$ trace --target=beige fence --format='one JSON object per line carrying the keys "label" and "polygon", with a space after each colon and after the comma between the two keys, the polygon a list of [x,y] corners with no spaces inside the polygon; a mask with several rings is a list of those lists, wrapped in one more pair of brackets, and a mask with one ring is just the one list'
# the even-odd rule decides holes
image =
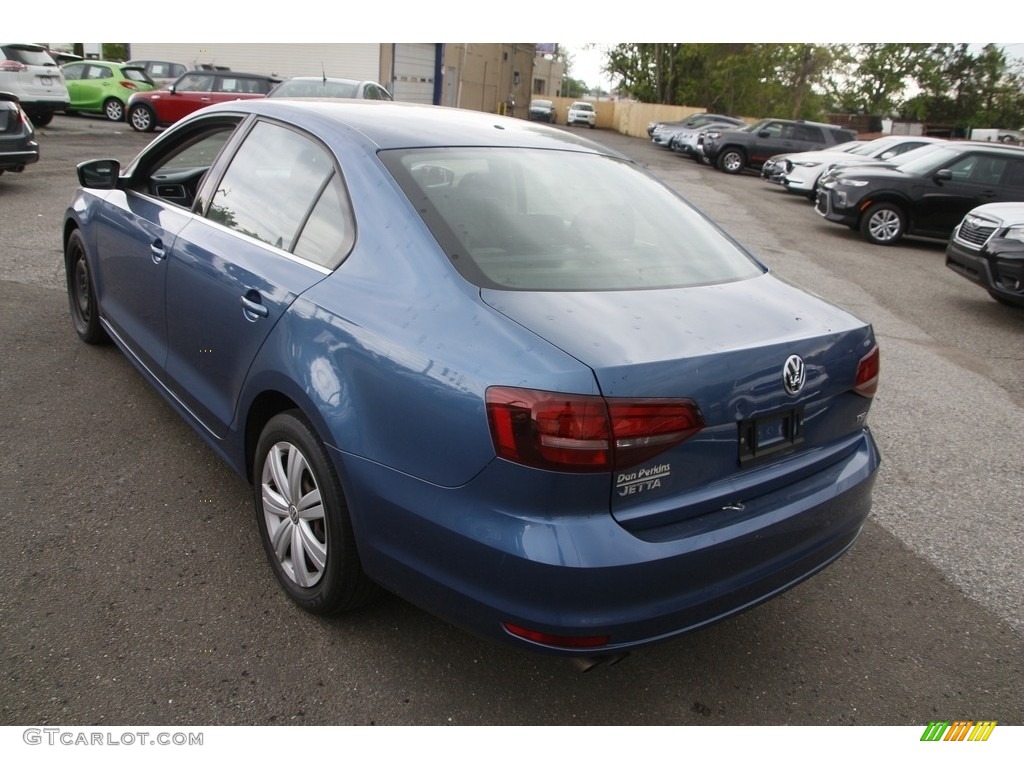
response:
{"label": "beige fence", "polygon": [[575,99],[559,97],[549,98],[556,105],[557,122],[560,126],[565,124],[569,105],[576,101],[585,101],[594,105],[597,113],[597,127],[612,130],[627,136],[647,138],[647,125],[652,121],[665,122],[682,120],[692,115],[705,112],[705,108],[686,106],[674,106],[634,102],[597,100],[590,98]]}

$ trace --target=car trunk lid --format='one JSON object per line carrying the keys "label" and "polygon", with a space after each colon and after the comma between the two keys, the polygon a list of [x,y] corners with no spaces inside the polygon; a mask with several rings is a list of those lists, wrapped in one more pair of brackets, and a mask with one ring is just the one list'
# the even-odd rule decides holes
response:
{"label": "car trunk lid", "polygon": [[[662,525],[703,514],[778,488],[781,483],[812,473],[844,450],[851,437],[863,431],[869,400],[852,392],[860,361],[875,347],[871,327],[853,316],[768,274],[753,279],[691,288],[639,291],[577,292],[482,291],[485,302],[590,367],[605,398],[689,398],[696,402],[707,425],[700,433],[639,466],[615,469],[610,479],[609,509],[624,526],[641,528]],[[798,391],[786,388],[798,365],[806,375]]]}

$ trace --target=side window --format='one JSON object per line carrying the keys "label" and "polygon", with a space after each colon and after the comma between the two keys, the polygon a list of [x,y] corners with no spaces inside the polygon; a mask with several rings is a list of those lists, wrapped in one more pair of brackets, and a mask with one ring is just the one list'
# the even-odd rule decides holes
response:
{"label": "side window", "polygon": [[977,155],[966,155],[959,158],[953,163],[947,167],[956,181],[965,181],[969,179],[978,159]]}
{"label": "side window", "polygon": [[1015,160],[1012,166],[1005,185],[1016,190],[1024,190],[1024,161],[1020,160]]}
{"label": "side window", "polygon": [[241,93],[240,86],[240,81],[234,77],[225,77],[223,78],[218,78],[215,87],[215,92],[230,93]]}
{"label": "side window", "polygon": [[[333,159],[320,145],[293,130],[272,123],[258,122],[237,151],[212,198],[206,217],[216,222],[281,249],[293,251],[308,217],[314,220],[308,233],[309,241],[302,246],[303,256],[319,263],[331,261],[336,255],[332,253],[331,238],[323,235],[324,225],[316,223],[333,213],[331,209],[313,210],[334,173]],[[339,192],[335,192],[335,214],[340,206]],[[324,206],[331,206],[328,198]]]}
{"label": "side window", "polygon": [[821,129],[813,126],[801,125],[795,126],[795,139],[802,141],[820,143],[825,143],[824,135]]}
{"label": "side window", "polygon": [[1004,157],[987,156],[980,158],[971,175],[971,181],[979,184],[994,185],[999,184],[1009,164],[1009,160]]}
{"label": "side window", "polygon": [[89,69],[87,76],[87,79],[95,80],[98,79],[108,79],[112,77],[112,71],[107,67],[92,65]]}
{"label": "side window", "polygon": [[237,121],[227,122],[221,121],[214,125],[199,130],[175,147],[146,163],[146,167],[135,179],[133,174],[133,188],[184,208],[191,208],[204,178],[223,147],[236,129]]}
{"label": "side window", "polygon": [[904,142],[889,150],[891,156],[896,156],[916,149],[925,144],[922,142],[911,142]]}
{"label": "side window", "polygon": [[239,94],[255,94],[266,93],[269,89],[267,81],[260,80],[252,78],[228,77],[219,77],[215,91],[217,92]]}
{"label": "side window", "polygon": [[335,173],[326,187],[301,231],[294,254],[332,270],[340,263],[351,247],[354,237],[354,230],[346,213],[348,209],[348,199],[341,178]]}
{"label": "side window", "polygon": [[82,79],[85,66],[84,64],[76,64],[72,65],[69,65],[63,68],[65,80],[77,80]]}
{"label": "side window", "polygon": [[214,76],[198,73],[194,74],[188,75],[179,80],[174,89],[179,92],[208,92],[212,90],[213,86]]}
{"label": "side window", "polygon": [[778,123],[768,123],[762,127],[758,134],[763,137],[770,138],[779,138],[783,135],[785,125]]}

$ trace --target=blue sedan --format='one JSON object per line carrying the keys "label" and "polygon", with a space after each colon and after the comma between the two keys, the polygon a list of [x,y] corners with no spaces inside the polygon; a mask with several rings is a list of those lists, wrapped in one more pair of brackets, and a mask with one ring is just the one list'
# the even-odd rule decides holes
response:
{"label": "blue sedan", "polygon": [[322,615],[357,608],[385,589],[472,631],[534,651],[602,659],[709,624],[760,603],[818,572],[850,547],[866,522],[879,456],[866,422],[879,375],[879,353],[871,325],[773,276],[764,265],[636,162],[579,136],[535,123],[446,108],[370,101],[320,102],[262,99],[222,104],[196,112],[162,134],[124,169],[114,159],[84,162],[62,232],[71,319],[83,342],[113,342],[219,456],[253,484],[255,517],[271,568],[284,591],[303,608]]}

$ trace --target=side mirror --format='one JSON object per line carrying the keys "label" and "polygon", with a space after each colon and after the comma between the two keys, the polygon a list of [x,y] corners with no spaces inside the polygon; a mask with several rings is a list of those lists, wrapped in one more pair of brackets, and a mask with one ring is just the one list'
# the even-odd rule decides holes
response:
{"label": "side mirror", "polygon": [[120,171],[120,162],[114,159],[102,159],[83,162],[76,166],[76,170],[81,186],[92,189],[109,190],[117,188]]}
{"label": "side mirror", "polygon": [[934,178],[935,180],[940,182],[945,181],[951,181],[954,177],[952,171],[949,169],[941,169],[935,173]]}

